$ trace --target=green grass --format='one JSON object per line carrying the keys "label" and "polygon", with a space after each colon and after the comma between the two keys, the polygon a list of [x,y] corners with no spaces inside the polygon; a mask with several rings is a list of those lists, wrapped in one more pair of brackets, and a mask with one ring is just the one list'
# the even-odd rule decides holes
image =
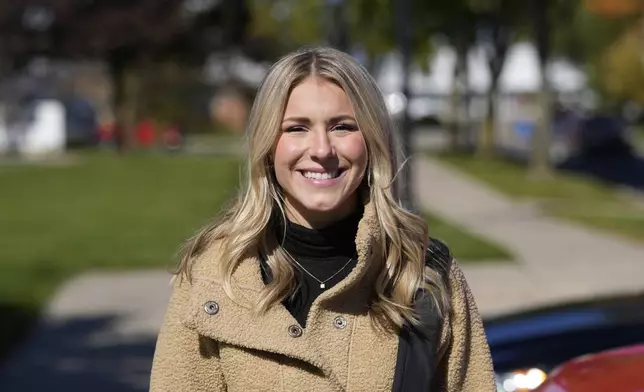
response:
{"label": "green grass", "polygon": [[24,334],[43,304],[64,279],[87,269],[126,269],[152,267],[173,268],[175,253],[183,240],[192,234],[220,209],[221,204],[229,197],[238,180],[238,163],[232,159],[145,154],[120,157],[99,154],[88,155],[82,154],[70,165],[0,165],[0,210],[0,310],[3,314],[0,326],[0,359],[10,345]]}
{"label": "green grass", "polygon": [[633,141],[635,145],[635,146],[641,154],[644,154],[644,127],[640,126],[634,130],[633,137]]}
{"label": "green grass", "polygon": [[508,261],[514,259],[510,252],[499,245],[482,239],[474,234],[468,232],[464,229],[443,220],[432,214],[425,212],[424,214],[429,226],[430,236],[438,239],[446,243],[455,257],[461,262],[494,261]]}
{"label": "green grass", "polygon": [[568,174],[556,173],[549,178],[542,180],[530,179],[524,166],[499,159],[481,160],[468,155],[456,154],[438,155],[438,158],[506,194],[517,199],[535,201],[548,214],[561,218],[640,241],[644,241],[644,209],[622,195],[614,188],[606,184],[584,177]]}

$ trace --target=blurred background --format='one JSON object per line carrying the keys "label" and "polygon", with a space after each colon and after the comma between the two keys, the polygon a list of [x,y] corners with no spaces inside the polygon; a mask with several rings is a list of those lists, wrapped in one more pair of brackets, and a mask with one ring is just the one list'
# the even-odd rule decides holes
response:
{"label": "blurred background", "polygon": [[0,322],[0,391],[60,390],[145,391],[154,344],[169,294],[169,276],[180,244],[213,216],[237,189],[244,148],[244,125],[255,91],[273,60],[302,45],[326,44],[349,52],[377,79],[413,163],[404,170],[407,186],[404,197],[428,218],[431,236],[445,240],[460,261],[484,316],[501,392],[535,390],[553,368],[574,357],[644,342],[644,6],[641,0],[6,0],[0,1]]}

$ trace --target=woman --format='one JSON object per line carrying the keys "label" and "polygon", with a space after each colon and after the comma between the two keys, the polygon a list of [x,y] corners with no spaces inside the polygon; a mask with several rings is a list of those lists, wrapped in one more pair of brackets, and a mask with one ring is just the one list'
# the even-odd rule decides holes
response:
{"label": "woman", "polygon": [[347,54],[327,48],[301,50],[284,57],[270,69],[257,94],[248,123],[249,150],[247,183],[236,204],[221,218],[188,243],[157,344],[151,378],[151,391],[455,391],[479,392],[496,391],[488,345],[476,307],[462,272],[440,243],[428,241],[426,221],[402,207],[398,198],[401,158],[395,132],[378,86],[365,70]]}

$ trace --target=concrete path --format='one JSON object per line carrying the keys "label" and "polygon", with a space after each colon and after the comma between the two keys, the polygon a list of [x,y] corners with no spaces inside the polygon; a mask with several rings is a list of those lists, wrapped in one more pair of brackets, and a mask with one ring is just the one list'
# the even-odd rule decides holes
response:
{"label": "concrete path", "polygon": [[644,292],[644,246],[615,236],[544,216],[533,206],[513,201],[459,171],[428,157],[417,155],[414,171],[417,200],[422,207],[479,235],[503,245],[517,257],[516,263],[512,264],[464,266],[465,272],[482,312],[489,316],[501,314],[549,303],[627,292]]}
{"label": "concrete path", "polygon": [[147,391],[152,357],[158,329],[162,322],[170,291],[169,274],[164,271],[143,271],[134,273],[111,273],[85,274],[71,280],[59,291],[45,311],[43,318],[30,340],[14,354],[0,371],[0,392],[58,391],[127,392]]}

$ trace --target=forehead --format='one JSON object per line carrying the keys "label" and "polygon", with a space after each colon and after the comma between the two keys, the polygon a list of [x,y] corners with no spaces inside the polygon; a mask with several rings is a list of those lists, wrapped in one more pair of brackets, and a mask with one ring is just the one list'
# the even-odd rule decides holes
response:
{"label": "forehead", "polygon": [[309,77],[294,87],[288,99],[285,111],[285,117],[293,115],[304,116],[314,116],[335,115],[339,113],[354,115],[351,101],[343,89],[335,83],[326,79],[318,77]]}

